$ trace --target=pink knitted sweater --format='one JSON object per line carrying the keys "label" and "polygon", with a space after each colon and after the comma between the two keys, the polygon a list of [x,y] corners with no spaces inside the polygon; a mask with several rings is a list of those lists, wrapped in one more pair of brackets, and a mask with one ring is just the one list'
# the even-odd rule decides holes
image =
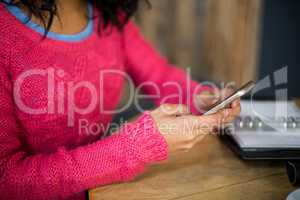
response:
{"label": "pink knitted sweater", "polygon": [[[99,35],[97,31],[97,20],[95,19],[93,31],[90,35],[82,40],[73,42],[57,40],[49,38],[41,41],[42,35],[22,23],[2,5],[0,5],[0,143],[0,199],[13,200],[28,199],[32,200],[53,199],[84,199],[85,190],[111,183],[131,180],[137,175],[144,171],[145,166],[167,159],[167,144],[156,128],[150,115],[146,112],[135,122],[125,126],[111,136],[103,138],[103,132],[96,134],[89,133],[89,129],[80,130],[79,121],[84,118],[88,123],[97,123],[106,126],[110,123],[113,114],[100,110],[114,110],[118,104],[124,83],[124,77],[119,74],[109,75],[101,78],[99,72],[106,70],[116,70],[128,73],[137,85],[147,82],[153,82],[159,86],[160,98],[155,100],[158,105],[167,95],[179,93],[175,87],[163,87],[163,83],[170,81],[177,81],[185,90],[190,83],[193,91],[197,84],[186,79],[184,72],[169,65],[164,58],[154,51],[141,35],[138,29],[132,22],[128,23],[123,32],[112,29]],[[68,116],[75,106],[79,108],[84,108],[91,103],[91,91],[78,86],[75,93],[67,93],[68,87],[84,82],[92,85],[98,97],[94,109],[87,113],[73,113],[73,118]],[[149,95],[158,92],[149,85],[143,88]],[[55,75],[52,81],[44,73],[50,68]],[[32,113],[22,109],[20,105],[27,108],[31,108]],[[184,104],[192,99],[185,95]],[[36,73],[30,76],[25,76],[27,71]],[[166,101],[176,103],[176,98],[172,98]],[[48,94],[49,87],[53,86],[54,90]],[[67,103],[70,99],[75,102],[71,105]],[[22,75],[24,80],[18,89]],[[49,104],[49,96],[54,100]]]}

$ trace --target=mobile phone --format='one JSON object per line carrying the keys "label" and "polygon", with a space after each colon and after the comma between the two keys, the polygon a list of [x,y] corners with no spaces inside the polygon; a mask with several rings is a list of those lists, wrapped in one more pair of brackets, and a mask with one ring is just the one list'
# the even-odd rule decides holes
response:
{"label": "mobile phone", "polygon": [[239,98],[240,98],[250,92],[255,86],[256,85],[254,81],[251,81],[247,83],[240,88],[231,95],[225,99],[220,101],[219,101],[212,106],[208,111],[204,113],[204,115],[208,115],[213,114],[224,108],[225,108],[228,106],[234,101]]}

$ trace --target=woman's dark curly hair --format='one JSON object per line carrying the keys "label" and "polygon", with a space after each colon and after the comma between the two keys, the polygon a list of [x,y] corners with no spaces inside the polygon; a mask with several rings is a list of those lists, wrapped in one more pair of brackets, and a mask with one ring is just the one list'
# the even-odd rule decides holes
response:
{"label": "woman's dark curly hair", "polygon": [[[139,4],[141,0],[85,0],[91,2],[95,8],[100,11],[101,15],[101,19],[99,20],[100,26],[106,28],[110,24],[117,27],[121,31],[128,21],[136,12],[138,8]],[[57,17],[57,0],[9,0],[11,1],[5,0],[0,0],[0,3],[4,3],[9,5],[18,6],[22,6],[28,9],[29,13],[29,19],[34,16],[41,20],[45,29],[45,36],[49,32],[55,15]],[[148,0],[143,0],[149,5]]]}

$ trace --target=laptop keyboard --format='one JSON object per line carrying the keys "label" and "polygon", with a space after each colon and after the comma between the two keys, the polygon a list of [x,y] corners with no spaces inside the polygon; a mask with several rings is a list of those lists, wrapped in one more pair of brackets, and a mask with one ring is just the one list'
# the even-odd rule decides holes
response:
{"label": "laptop keyboard", "polygon": [[300,129],[300,117],[291,117],[293,116],[287,117],[280,117],[276,119],[266,119],[262,120],[262,119],[258,117],[246,116],[239,116],[235,121],[234,125],[236,130],[243,131],[241,130],[252,131],[274,131],[280,129],[278,130],[295,131],[299,131]]}

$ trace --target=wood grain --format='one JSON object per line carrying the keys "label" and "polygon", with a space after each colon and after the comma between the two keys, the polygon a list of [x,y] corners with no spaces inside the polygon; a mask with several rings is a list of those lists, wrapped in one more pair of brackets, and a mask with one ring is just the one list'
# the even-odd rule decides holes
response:
{"label": "wood grain", "polygon": [[126,200],[143,199],[155,200],[162,199],[202,199],[206,200],[213,199],[244,199],[281,200],[294,189],[288,182],[284,168],[283,163],[275,162],[247,162],[239,160],[216,136],[208,136],[204,141],[188,153],[172,156],[168,162],[151,167],[146,173],[131,182],[100,187],[90,191],[90,200],[107,200],[122,199]]}
{"label": "wood grain", "polygon": [[138,16],[138,21],[144,34],[154,45],[163,54],[168,57],[171,63],[186,68],[191,68],[193,77],[200,80],[212,80],[218,82],[228,82],[233,81],[240,85],[246,82],[250,79],[256,79],[259,56],[259,52],[261,40],[260,36],[261,26],[262,0],[200,0],[164,0],[162,1],[151,1],[152,5],[152,9],[148,9],[143,6]]}
{"label": "wood grain", "polygon": [[233,81],[240,85],[250,80],[256,78],[257,65],[259,52],[260,36],[261,13],[262,1],[258,0],[225,0],[208,0],[206,6],[204,37],[204,43],[203,58],[204,66],[210,66],[211,68],[212,79],[219,81]]}

